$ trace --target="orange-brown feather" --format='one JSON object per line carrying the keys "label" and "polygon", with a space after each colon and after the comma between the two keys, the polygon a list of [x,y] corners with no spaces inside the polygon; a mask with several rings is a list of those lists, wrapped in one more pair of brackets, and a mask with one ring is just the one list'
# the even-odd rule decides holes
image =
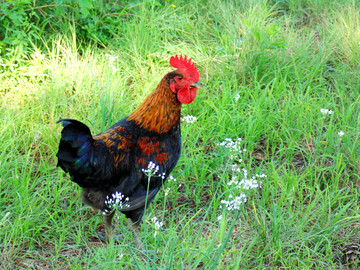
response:
{"label": "orange-brown feather", "polygon": [[125,154],[118,154],[114,156],[114,164],[116,168],[123,159],[124,159],[125,155]]}
{"label": "orange-brown feather", "polygon": [[93,136],[93,139],[97,141],[103,141],[107,147],[111,148],[110,147],[114,146],[119,150],[121,149],[128,150],[131,148],[133,144],[130,140],[132,136],[133,135],[129,134],[125,135],[120,133],[125,132],[125,128],[124,128],[120,126],[119,127],[111,128],[100,134]]}
{"label": "orange-brown feather", "polygon": [[159,152],[160,150],[160,143],[155,139],[157,138],[152,138],[152,140],[148,137],[143,137],[138,140],[137,145],[138,147],[145,156],[149,156],[155,152]]}
{"label": "orange-brown feather", "polygon": [[136,158],[137,165],[140,167],[144,167],[143,168],[147,166],[147,162],[143,159],[145,158],[137,157],[139,158]]}
{"label": "orange-brown feather", "polygon": [[142,104],[128,117],[128,121],[134,120],[139,126],[150,131],[154,131],[158,133],[164,133],[169,132],[174,125],[178,124],[180,118],[181,104],[177,99],[176,95],[170,89],[169,84],[164,77],[155,90],[150,94],[146,98]]}
{"label": "orange-brown feather", "polygon": [[123,149],[126,147],[127,143],[127,141],[123,138],[121,138],[118,143],[117,148],[118,150]]}
{"label": "orange-brown feather", "polygon": [[161,164],[165,163],[166,160],[167,162],[168,157],[168,153],[162,152],[164,153],[159,153],[155,158],[158,163]]}

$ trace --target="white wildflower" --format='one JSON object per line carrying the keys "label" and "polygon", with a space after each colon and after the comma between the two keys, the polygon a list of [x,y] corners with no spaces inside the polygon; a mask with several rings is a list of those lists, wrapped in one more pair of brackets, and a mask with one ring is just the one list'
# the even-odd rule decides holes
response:
{"label": "white wildflower", "polygon": [[233,140],[230,138],[225,138],[225,140],[224,141],[217,144],[219,146],[224,146],[225,148],[229,148],[231,151],[236,153],[237,154],[243,154],[241,153],[246,152],[246,149],[242,149],[241,146],[242,139],[240,138],[236,139],[238,140]]}
{"label": "white wildflower", "polygon": [[263,173],[261,174],[256,174],[256,177],[261,178],[263,178],[268,177]]}
{"label": "white wildflower", "polygon": [[339,131],[337,134],[341,137],[342,136],[345,134],[343,131]]}
{"label": "white wildflower", "polygon": [[229,210],[236,210],[241,208],[239,207],[247,201],[246,192],[248,190],[259,188],[261,184],[261,180],[267,176],[264,173],[252,175],[250,176],[246,168],[242,167],[243,161],[241,155],[247,150],[241,147],[242,139],[240,138],[234,140],[230,138],[226,138],[226,139],[217,145],[230,149],[229,159],[233,162],[230,167],[229,172],[230,178],[228,183],[230,194],[227,200],[221,200],[222,207],[225,207]]}
{"label": "white wildflower", "polygon": [[221,216],[220,214],[217,218],[218,221],[221,221],[223,218],[222,214]]}
{"label": "white wildflower", "polygon": [[105,209],[105,210],[102,215],[106,215],[112,212],[114,211],[112,210],[118,209],[120,210],[130,206],[128,203],[129,201],[129,197],[124,198],[126,197],[120,192],[117,191],[110,196],[112,197],[107,196],[105,201],[105,205],[111,210]]}
{"label": "white wildflower", "polygon": [[106,53],[105,55],[109,60],[110,64],[115,61],[118,57],[119,56],[111,56],[110,54]]}
{"label": "white wildflower", "polygon": [[240,98],[240,95],[238,93],[235,97],[235,101],[237,102]]}
{"label": "white wildflower", "polygon": [[164,172],[158,173],[160,169],[160,166],[155,163],[151,161],[148,164],[147,169],[143,168],[142,171],[148,178],[148,181],[152,180],[151,179],[151,177],[159,177],[164,180],[165,180],[166,176],[166,172]]}
{"label": "white wildflower", "polygon": [[241,204],[245,203],[247,200],[246,193],[245,195],[244,191],[258,188],[260,185],[259,179],[265,178],[267,176],[263,173],[259,174],[252,175],[254,176],[249,177],[248,171],[244,168],[240,168],[238,164],[232,164],[231,168],[232,174],[230,180],[226,185],[231,186],[238,190],[239,190],[240,194],[234,198],[230,193],[228,200],[221,200],[221,203],[225,205],[228,210],[235,210],[239,209]]}
{"label": "white wildflower", "polygon": [[165,196],[169,196],[168,195],[170,191],[170,188],[168,188],[164,190]]}
{"label": "white wildflower", "polygon": [[113,71],[113,74],[117,72],[117,71],[120,69],[114,66],[111,66]]}
{"label": "white wildflower", "polygon": [[240,209],[240,206],[247,201],[246,195],[242,193],[238,196],[237,196],[233,199],[232,198],[234,197],[231,195],[229,195],[229,199],[232,199],[232,200],[221,200],[220,202],[225,205],[225,207],[229,210],[236,210]]}
{"label": "white wildflower", "polygon": [[181,117],[181,121],[190,124],[194,123],[197,119],[196,117],[191,115],[186,115],[188,116]]}
{"label": "white wildflower", "polygon": [[143,167],[142,172],[148,176],[152,176],[156,175],[159,170],[159,166],[154,163],[155,162],[150,161],[148,164],[147,168],[145,170]]}
{"label": "white wildflower", "polygon": [[328,109],[321,108],[320,111],[323,115],[328,115],[326,114],[330,115],[333,114],[333,111],[332,111]]}
{"label": "white wildflower", "polygon": [[236,173],[242,172],[241,171],[241,170],[238,166],[237,164],[232,164],[232,166],[231,170]]}
{"label": "white wildflower", "polygon": [[[257,178],[264,178],[267,176],[264,174],[255,174],[257,175],[250,177],[252,178],[248,178],[248,173],[246,169],[244,168],[240,169],[237,164],[233,164],[232,166],[232,170],[234,173],[231,178],[227,185],[231,186],[235,186],[237,188],[241,190],[248,190],[252,189],[257,188],[261,185],[260,184],[256,179]],[[239,175],[243,175],[242,176],[240,180],[237,180],[240,178]],[[235,174],[238,173],[240,174]]]}
{"label": "white wildflower", "polygon": [[111,55],[107,53],[106,55],[105,53],[105,58],[106,56],[109,60],[109,63],[112,69],[112,72],[113,74],[119,70],[113,63],[118,57],[119,56],[111,56]]}
{"label": "white wildflower", "polygon": [[162,229],[163,225],[163,222],[159,221],[158,220],[156,216],[154,217],[150,220],[154,223],[155,231],[154,236],[155,238],[157,234],[161,227]]}

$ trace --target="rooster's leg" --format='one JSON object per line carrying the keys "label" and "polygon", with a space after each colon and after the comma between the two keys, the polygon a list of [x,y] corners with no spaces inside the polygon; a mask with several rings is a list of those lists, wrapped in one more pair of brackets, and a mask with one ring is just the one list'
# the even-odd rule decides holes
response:
{"label": "rooster's leg", "polygon": [[139,225],[135,223],[129,219],[128,218],[128,223],[131,229],[134,239],[135,243],[135,247],[140,250],[145,250],[145,248],[143,242],[141,240],[139,233]]}
{"label": "rooster's leg", "polygon": [[109,243],[112,238],[112,235],[114,240],[115,241],[119,241],[119,240],[122,235],[123,234],[116,235],[113,236],[112,230],[112,219],[115,213],[115,210],[114,212],[108,215],[103,215],[104,221],[105,232],[105,236],[104,236],[97,232],[95,233],[99,239],[105,242]]}
{"label": "rooster's leg", "polygon": [[105,231],[105,236],[104,236],[98,232],[95,232],[95,233],[100,240],[107,242],[109,242],[111,238],[112,232],[111,227],[112,229],[112,219],[114,215],[114,212],[108,215],[103,215]]}
{"label": "rooster's leg", "polygon": [[115,211],[112,212],[112,213],[108,215],[104,215],[104,219],[105,233],[105,238],[106,242],[110,242],[110,241],[112,234],[111,226],[112,224],[112,219],[115,213]]}

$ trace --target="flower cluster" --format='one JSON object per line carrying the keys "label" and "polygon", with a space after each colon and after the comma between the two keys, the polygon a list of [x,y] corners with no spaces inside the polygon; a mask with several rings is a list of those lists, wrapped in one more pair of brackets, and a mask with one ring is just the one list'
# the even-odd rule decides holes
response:
{"label": "flower cluster", "polygon": [[247,170],[244,168],[240,169],[238,165],[237,164],[233,164],[232,166],[232,170],[234,173],[238,173],[242,172],[243,176],[244,177],[239,180],[238,181],[239,176],[235,174],[234,174],[230,180],[227,184],[230,185],[235,185],[237,188],[247,190],[251,189],[258,188],[260,185],[256,178],[264,178],[267,176],[264,174],[259,174],[253,175],[249,180]]}
{"label": "flower cluster", "polygon": [[247,198],[245,194],[243,193],[241,193],[238,197],[237,195],[234,199],[232,195],[229,195],[229,199],[231,200],[221,200],[220,202],[225,205],[225,207],[229,210],[235,210],[240,209],[240,206],[247,201]]}
{"label": "flower cluster", "polygon": [[[258,180],[266,177],[266,175],[262,173],[263,174],[255,174],[249,178],[247,170],[245,168],[241,168],[236,164],[232,164],[232,171],[233,173],[227,185],[233,187],[241,192],[244,192],[245,190],[249,190],[257,188],[260,186],[260,180]],[[234,197],[233,195],[229,194],[229,200],[221,200],[220,202],[229,210],[234,210],[239,209],[241,204],[245,203],[247,200],[246,193],[240,193],[240,195]]]}
{"label": "flower cluster", "polygon": [[[320,111],[323,115],[331,115],[335,113],[332,111],[332,110],[321,108]],[[346,134],[341,130],[337,133],[339,137],[341,137]]]}
{"label": "flower cluster", "polygon": [[332,111],[328,109],[321,108],[320,111],[323,115],[329,115],[333,114],[333,111]]}
{"label": "flower cluster", "polygon": [[117,56],[111,56],[111,55],[107,53],[106,55],[105,53],[105,58],[106,56],[109,60],[109,63],[113,71],[113,74],[120,69],[116,68],[114,64],[112,63],[119,57]]}
{"label": "flower cluster", "polygon": [[235,97],[235,101],[237,102],[240,98],[240,94],[237,94]]}
{"label": "flower cluster", "polygon": [[158,173],[159,169],[160,169],[159,165],[158,165],[153,162],[151,160],[148,164],[147,169],[143,168],[142,171],[147,177],[148,175],[148,179],[149,181],[152,176],[161,177],[163,179],[165,179],[166,174],[167,173],[163,172],[159,174]]}
{"label": "flower cluster", "polygon": [[164,189],[164,195],[167,196],[169,195],[170,190],[169,186],[168,188]]}
{"label": "flower cluster", "polygon": [[233,152],[238,155],[243,154],[241,153],[246,152],[246,149],[242,149],[241,146],[242,139],[240,138],[236,139],[238,140],[233,140],[229,138],[226,138],[223,142],[216,144],[219,146],[224,146],[225,148],[229,148],[231,152]]}
{"label": "flower cluster", "polygon": [[164,222],[158,221],[158,220],[156,216],[154,217],[150,220],[154,223],[155,231],[154,236],[155,238],[157,234],[160,229],[161,228],[162,228],[164,224],[162,223]]}
{"label": "flower cluster", "polygon": [[[170,175],[168,179],[169,182],[177,182],[177,179]],[[179,185],[178,183],[178,187],[181,187],[182,186],[181,182]]]}
{"label": "flower cluster", "polygon": [[131,206],[128,204],[129,198],[129,197],[124,198],[126,197],[120,192],[116,191],[115,193],[111,195],[112,197],[107,196],[105,202],[106,206],[111,210],[107,210],[107,209],[102,213],[105,215],[110,213],[114,210],[118,209],[120,210],[122,209]]}
{"label": "flower cluster", "polygon": [[196,117],[191,115],[186,115],[188,116],[181,117],[181,121],[186,123],[190,124],[194,123],[197,119]]}
{"label": "flower cluster", "polygon": [[242,138],[234,140],[227,138],[222,142],[218,143],[218,145],[230,149],[230,154],[229,158],[232,163],[231,167],[231,174],[230,179],[227,185],[231,186],[230,193],[228,200],[221,200],[221,207],[224,207],[229,210],[235,210],[239,209],[241,205],[247,201],[246,191],[257,188],[260,186],[261,179],[267,176],[264,174],[256,174],[250,177],[248,171],[243,167],[238,164],[242,162],[241,156],[246,150],[241,147]]}
{"label": "flower cluster", "polygon": [[144,167],[142,170],[143,173],[147,175],[155,175],[159,170],[159,166],[154,163],[155,162],[150,161],[148,164],[148,167],[145,169]]}

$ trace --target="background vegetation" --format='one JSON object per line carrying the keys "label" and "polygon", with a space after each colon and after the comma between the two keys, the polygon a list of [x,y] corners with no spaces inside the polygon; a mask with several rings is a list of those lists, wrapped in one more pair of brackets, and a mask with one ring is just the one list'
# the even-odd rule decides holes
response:
{"label": "background vegetation", "polygon": [[[127,1],[59,0],[53,1],[14,0],[0,2],[0,257],[0,269],[112,269],[116,268],[145,269],[347,269],[342,250],[349,244],[359,243],[360,219],[359,203],[360,145],[359,133],[360,119],[360,3],[355,0],[323,0],[215,1],[197,0],[185,4],[181,1]],[[203,87],[194,103],[183,107],[183,115],[192,115],[198,118],[193,124],[182,123],[183,153],[173,175],[177,180],[168,182],[147,212],[140,233],[148,251],[137,252],[121,215],[115,225],[123,235],[117,243],[103,244],[95,236],[93,231],[102,229],[102,217],[81,204],[78,186],[56,167],[55,155],[61,129],[55,122],[60,118],[76,118],[89,125],[95,135],[134,110],[170,68],[168,62],[170,55],[185,54],[194,59],[200,72],[200,82]],[[242,137],[241,147],[248,149],[237,157],[243,160],[237,164],[251,175],[265,173],[267,178],[256,178],[262,183],[260,187],[249,191],[236,189],[227,183],[236,176],[241,179],[244,175],[231,170],[234,161],[227,148],[217,145],[226,138],[236,139]],[[228,211],[220,201],[242,192],[246,193],[248,200],[238,211]],[[165,225],[155,236],[156,228],[151,219],[155,216]],[[332,115],[320,113],[322,108],[332,110]]]}

